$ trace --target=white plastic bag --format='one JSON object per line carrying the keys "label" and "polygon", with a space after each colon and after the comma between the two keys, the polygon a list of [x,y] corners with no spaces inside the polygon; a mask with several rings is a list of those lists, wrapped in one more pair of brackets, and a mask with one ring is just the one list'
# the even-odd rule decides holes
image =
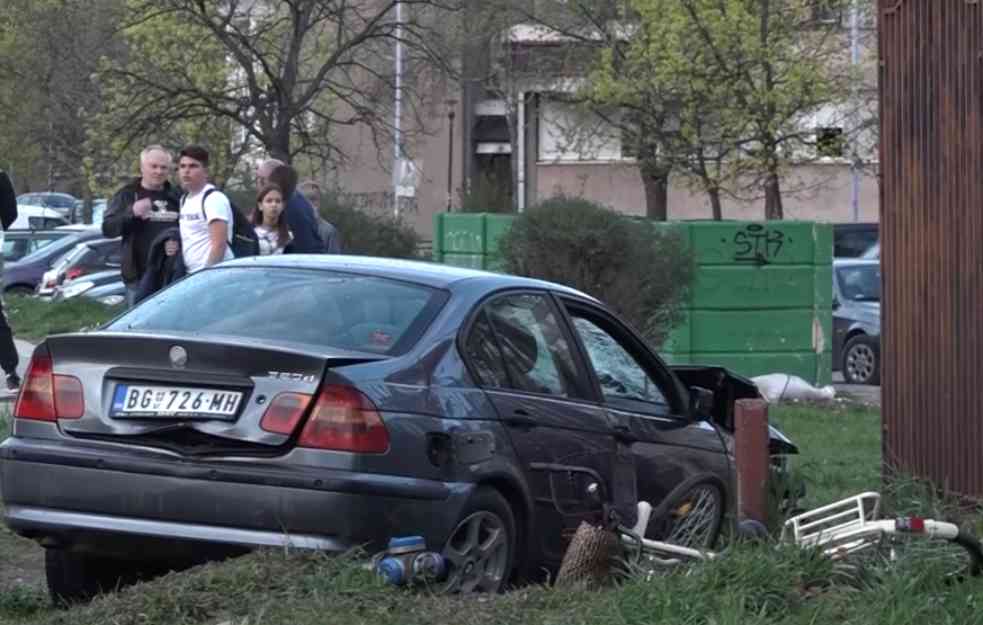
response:
{"label": "white plastic bag", "polygon": [[819,388],[813,386],[800,377],[781,373],[774,373],[751,378],[764,398],[770,403],[785,400],[799,400],[828,401],[834,399],[836,394],[834,387],[830,385]]}

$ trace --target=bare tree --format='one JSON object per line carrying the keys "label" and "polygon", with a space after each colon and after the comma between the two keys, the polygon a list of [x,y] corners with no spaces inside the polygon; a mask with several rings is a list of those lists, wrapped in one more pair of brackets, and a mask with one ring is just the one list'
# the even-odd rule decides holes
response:
{"label": "bare tree", "polygon": [[[177,121],[227,119],[242,132],[241,142],[260,146],[273,156],[289,161],[301,154],[320,161],[338,162],[346,157],[331,140],[331,131],[340,126],[366,125],[379,143],[391,136],[392,122],[388,111],[394,84],[392,49],[398,38],[410,57],[440,65],[446,56],[428,35],[433,14],[455,11],[458,0],[401,0],[409,18],[397,25],[394,0],[284,0],[277,2],[248,0],[133,0],[123,31],[130,34],[131,55],[127,63],[114,64],[106,74],[125,92],[140,93],[144,99],[124,117],[120,127],[136,135],[151,127],[166,127]],[[171,25],[170,41],[151,36],[163,25]],[[419,99],[405,97],[411,105]],[[410,81],[402,90],[413,89]]]}
{"label": "bare tree", "polygon": [[21,186],[32,179],[42,181],[45,189],[65,185],[87,198],[91,197],[96,179],[95,173],[108,167],[100,151],[91,149],[89,132],[92,127],[92,118],[101,108],[100,92],[92,80],[100,59],[117,53],[111,41],[117,3],[111,0],[95,3],[78,0],[10,0],[5,31],[7,35],[0,44],[5,61],[0,71],[4,84],[4,137],[15,142],[4,149],[9,161],[20,160]]}

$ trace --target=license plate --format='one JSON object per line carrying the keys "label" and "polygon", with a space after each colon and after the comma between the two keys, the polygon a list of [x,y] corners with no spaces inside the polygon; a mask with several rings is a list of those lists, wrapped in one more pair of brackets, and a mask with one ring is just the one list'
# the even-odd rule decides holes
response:
{"label": "license plate", "polygon": [[120,384],[116,387],[110,414],[114,417],[148,418],[169,417],[190,417],[231,420],[236,416],[243,394],[239,391],[215,390],[185,387],[133,385]]}

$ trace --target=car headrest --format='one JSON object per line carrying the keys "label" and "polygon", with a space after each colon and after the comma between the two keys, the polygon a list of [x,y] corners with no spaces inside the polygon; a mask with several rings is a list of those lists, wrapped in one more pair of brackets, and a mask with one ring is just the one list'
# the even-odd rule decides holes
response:
{"label": "car headrest", "polygon": [[509,366],[522,373],[527,373],[534,367],[538,359],[538,345],[534,334],[526,328],[520,325],[513,319],[497,314],[492,314],[493,322],[495,330],[503,344],[504,356]]}

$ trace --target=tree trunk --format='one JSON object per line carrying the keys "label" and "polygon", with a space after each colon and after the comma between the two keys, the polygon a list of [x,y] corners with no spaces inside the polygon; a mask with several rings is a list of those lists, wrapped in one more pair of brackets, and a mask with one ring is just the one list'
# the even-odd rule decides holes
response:
{"label": "tree trunk", "polygon": [[781,220],[784,218],[779,175],[775,172],[770,172],[767,176],[765,183],[765,218],[768,220]]}
{"label": "tree trunk", "polygon": [[712,211],[712,219],[718,221],[722,220],[722,210],[720,189],[712,187],[706,190],[710,200]]}
{"label": "tree trunk", "polygon": [[668,218],[668,172],[659,171],[653,172],[642,172],[642,180],[645,194],[646,206],[646,215],[648,218],[660,221],[666,221]]}
{"label": "tree trunk", "polygon": [[93,195],[88,181],[85,181],[83,189],[83,204],[82,215],[80,217],[83,223],[88,224],[93,224]]}
{"label": "tree trunk", "polygon": [[269,153],[269,157],[277,159],[289,164],[291,162],[290,155],[290,126],[289,122],[282,122],[275,125],[273,129],[272,136],[268,137],[269,143],[265,146]]}

